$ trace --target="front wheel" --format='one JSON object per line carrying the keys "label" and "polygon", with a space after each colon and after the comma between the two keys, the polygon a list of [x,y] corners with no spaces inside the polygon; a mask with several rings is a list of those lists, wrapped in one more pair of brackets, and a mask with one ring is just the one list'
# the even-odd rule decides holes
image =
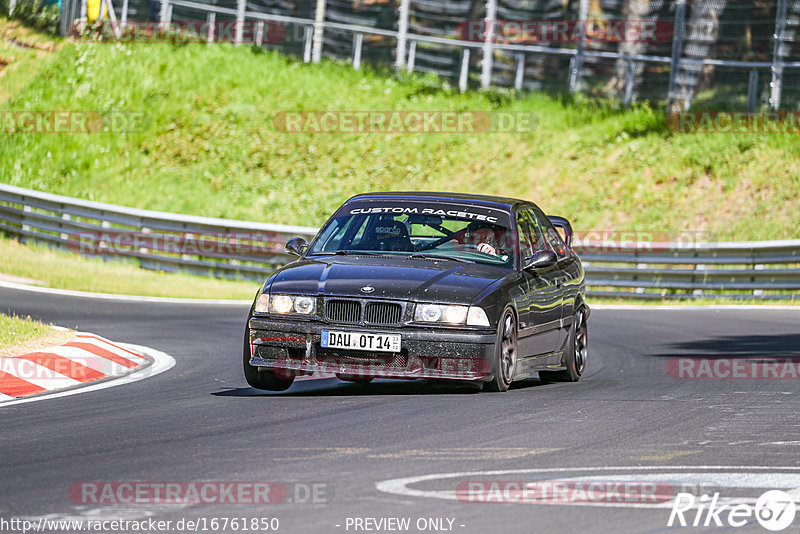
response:
{"label": "front wheel", "polygon": [[286,391],[292,384],[295,377],[278,377],[273,371],[267,370],[262,370],[250,364],[251,353],[249,335],[249,328],[245,327],[243,350],[243,369],[247,383],[252,387],[258,389],[272,391]]}
{"label": "front wheel", "polygon": [[579,380],[585,368],[588,354],[588,327],[585,309],[581,307],[576,312],[570,331],[564,357],[565,370],[553,372],[539,372],[540,379],[549,382],[575,382]]}
{"label": "front wheel", "polygon": [[498,326],[498,331],[497,340],[495,344],[495,355],[492,361],[492,372],[493,376],[492,380],[486,383],[484,387],[489,391],[500,392],[507,391],[512,382],[517,360],[517,328],[514,314],[511,309],[506,309]]}

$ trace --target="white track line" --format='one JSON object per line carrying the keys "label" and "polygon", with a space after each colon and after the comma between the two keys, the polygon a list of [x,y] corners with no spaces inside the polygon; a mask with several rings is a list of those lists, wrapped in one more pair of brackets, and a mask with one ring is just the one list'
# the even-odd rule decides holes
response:
{"label": "white track line", "polygon": [[153,359],[153,364],[145,368],[124,376],[97,383],[60,392],[5,402],[0,403],[0,409],[13,405],[46,400],[90,392],[131,383],[163,373],[176,365],[174,358],[168,354],[149,347],[130,344],[118,343],[123,347],[138,353],[147,355]]}
{"label": "white track line", "polygon": [[[243,306],[252,304],[252,300],[214,299],[200,299],[123,295],[48,288],[4,281],[0,281],[0,287],[53,295],[110,300],[161,303],[208,305]],[[693,305],[681,306],[673,305],[593,304],[589,300],[589,305],[591,309],[620,310],[696,311],[701,310],[789,310],[800,311],[800,306],[766,304],[762,305]]]}
{"label": "white track line", "polygon": [[[215,299],[200,299],[123,295],[48,288],[4,281],[0,281],[0,287],[53,295],[109,300],[162,303],[210,305],[241,306],[253,304],[251,300]],[[701,310],[724,310],[728,309],[743,310],[789,310],[800,311],[800,306],[766,304],[762,305],[689,305],[685,306],[669,305],[592,304],[590,299],[589,306],[593,309],[620,310],[696,311]]]}
{"label": "white track line", "polygon": [[[542,468],[441,473],[383,480],[376,483],[376,489],[381,492],[408,497],[429,498],[447,500],[459,500],[460,496],[454,489],[438,490],[428,490],[409,488],[410,485],[422,482],[470,477],[479,477],[547,473],[575,473],[590,472],[593,480],[604,480],[601,473],[617,471],[629,473],[638,471],[645,472],[680,472],[702,476],[706,476],[716,471],[732,471],[731,476],[737,475],[744,481],[747,477],[740,477],[744,473],[763,473],[763,476],[772,477],[768,487],[780,487],[780,471],[795,473],[800,472],[800,466],[674,466],[665,465],[663,466],[612,466],[590,467]],[[672,503],[622,503],[600,502],[583,502],[579,503],[556,503],[563,505],[578,504],[584,506],[639,508],[662,508]],[[791,491],[800,492],[799,488]]]}
{"label": "white track line", "polygon": [[242,306],[252,304],[251,300],[206,299],[175,298],[111,294],[59,289],[27,285],[4,281],[0,281],[0,287],[25,291],[54,295],[107,300],[161,303],[186,304]]}
{"label": "white track line", "polygon": [[590,299],[587,303],[592,310],[627,310],[644,311],[648,310],[665,311],[698,311],[721,310],[759,310],[757,311],[781,310],[800,311],[800,306],[764,304],[765,305],[740,305],[736,304],[724,305],[688,305],[684,306],[674,305],[657,305],[597,304],[592,304]]}

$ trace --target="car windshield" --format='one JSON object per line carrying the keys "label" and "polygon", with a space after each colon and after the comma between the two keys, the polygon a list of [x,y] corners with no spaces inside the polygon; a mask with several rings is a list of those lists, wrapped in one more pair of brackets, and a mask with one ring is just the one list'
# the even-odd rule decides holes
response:
{"label": "car windshield", "polygon": [[481,206],[443,205],[439,203],[390,204],[344,205],[323,229],[308,251],[312,255],[332,254],[351,255],[392,255],[405,256],[417,259],[447,260],[488,264],[511,267],[514,260],[514,235],[510,228],[508,213]]}

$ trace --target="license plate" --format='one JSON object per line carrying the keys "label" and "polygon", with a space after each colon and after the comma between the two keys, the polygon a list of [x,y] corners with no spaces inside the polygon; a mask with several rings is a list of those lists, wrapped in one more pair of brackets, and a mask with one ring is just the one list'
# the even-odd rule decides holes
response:
{"label": "license plate", "polygon": [[322,330],[321,335],[321,346],[327,348],[335,348],[379,352],[400,352],[401,348],[401,336],[398,334],[379,334],[360,332],[347,332]]}

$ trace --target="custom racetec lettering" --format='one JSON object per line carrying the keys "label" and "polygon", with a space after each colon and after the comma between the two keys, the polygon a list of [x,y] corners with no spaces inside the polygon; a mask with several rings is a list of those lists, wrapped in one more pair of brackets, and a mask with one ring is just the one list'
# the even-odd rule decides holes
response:
{"label": "custom racetec lettering", "polygon": [[409,204],[382,204],[373,204],[349,205],[344,207],[337,215],[371,215],[376,214],[395,215],[406,215],[439,216],[445,218],[480,221],[509,227],[509,216],[505,211],[474,205],[460,205],[450,204],[446,205],[436,204],[423,204],[419,203]]}

